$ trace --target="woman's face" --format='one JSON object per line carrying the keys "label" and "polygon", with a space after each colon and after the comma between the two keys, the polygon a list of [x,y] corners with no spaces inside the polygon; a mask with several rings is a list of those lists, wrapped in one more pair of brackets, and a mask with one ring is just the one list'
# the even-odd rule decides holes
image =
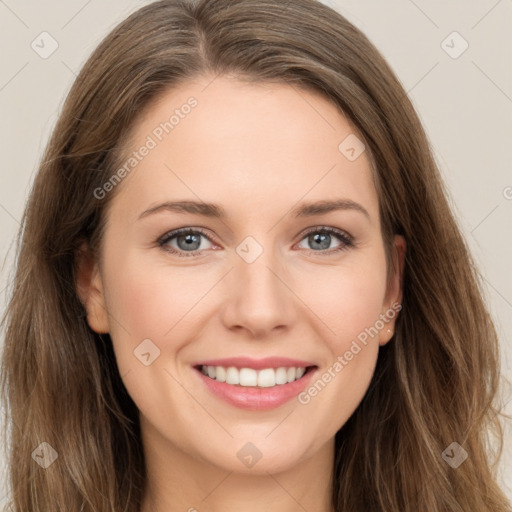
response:
{"label": "woman's face", "polygon": [[[373,184],[368,157],[347,120],[322,96],[286,85],[245,84],[228,77],[203,77],[165,93],[145,114],[135,127],[122,172],[96,194],[100,197],[118,186],[110,207],[99,266],[82,267],[81,280],[90,325],[97,332],[110,332],[122,381],[139,409],[144,445],[156,455],[177,452],[230,471],[260,473],[281,471],[324,451],[364,397],[374,371],[379,347],[391,338],[401,297],[399,273],[387,275],[376,190]],[[396,236],[397,262],[403,259],[404,241]],[[203,363],[218,368],[207,377],[200,368]],[[303,376],[290,368],[307,367]],[[173,234],[177,229],[188,229],[191,233]]]}

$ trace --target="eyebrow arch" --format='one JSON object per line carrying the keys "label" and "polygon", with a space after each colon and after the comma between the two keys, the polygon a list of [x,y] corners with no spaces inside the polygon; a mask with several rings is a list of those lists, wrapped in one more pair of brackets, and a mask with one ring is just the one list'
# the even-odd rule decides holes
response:
{"label": "eyebrow arch", "polygon": [[[164,211],[170,211],[180,213],[188,213],[200,215],[207,217],[222,219],[227,217],[226,212],[220,205],[209,203],[186,200],[181,201],[168,201],[157,205],[146,210],[139,215],[139,220],[152,214]],[[367,210],[361,205],[349,199],[339,199],[335,200],[324,200],[308,203],[301,203],[291,211],[293,217],[310,217],[327,213],[339,210],[351,210],[359,212],[363,214],[370,220],[370,216]]]}

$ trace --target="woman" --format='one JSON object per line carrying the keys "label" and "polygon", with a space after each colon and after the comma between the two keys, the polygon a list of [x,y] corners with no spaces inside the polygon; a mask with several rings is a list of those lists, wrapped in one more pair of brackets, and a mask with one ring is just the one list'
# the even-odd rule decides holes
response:
{"label": "woman", "polygon": [[166,1],[142,7],[107,36],[85,65],[70,92],[45,154],[24,214],[13,294],[5,317],[6,339],[2,363],[2,387],[10,422],[10,477],[13,510],[154,511],[196,510],[435,511],[505,511],[510,506],[496,483],[486,433],[502,434],[493,400],[498,386],[497,335],[482,299],[478,274],[452,214],[423,129],[404,90],[373,44],[341,15],[313,0],[284,3],[274,0]]}

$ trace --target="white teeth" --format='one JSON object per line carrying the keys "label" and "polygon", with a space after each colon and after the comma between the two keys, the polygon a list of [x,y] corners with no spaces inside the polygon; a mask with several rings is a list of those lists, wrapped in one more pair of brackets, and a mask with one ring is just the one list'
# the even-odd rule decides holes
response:
{"label": "white teeth", "polygon": [[229,384],[238,385],[240,382],[240,378],[239,371],[234,367],[228,367],[226,371],[226,380],[225,382]]}
{"label": "white teeth", "polygon": [[241,386],[257,386],[258,374],[256,370],[248,368],[243,368],[239,370],[239,382]]}
{"label": "white teeth", "polygon": [[276,382],[276,374],[275,370],[271,369],[265,369],[258,372],[257,383],[258,387],[270,387],[275,386]]}
{"label": "white teeth", "polygon": [[218,381],[223,382],[227,381],[226,380],[226,371],[223,367],[219,366],[218,365],[215,369],[215,377]]}
{"label": "white teeth", "polygon": [[250,368],[243,368],[215,366],[201,366],[201,372],[205,375],[213,379],[233,385],[238,385],[246,387],[272,387],[292,382],[301,378],[306,373],[306,368],[302,367],[297,368],[293,367],[265,368],[267,369],[257,370]]}
{"label": "white teeth", "polygon": [[282,367],[281,367],[276,370],[275,380],[276,384],[281,385],[287,383],[287,372],[286,368]]}

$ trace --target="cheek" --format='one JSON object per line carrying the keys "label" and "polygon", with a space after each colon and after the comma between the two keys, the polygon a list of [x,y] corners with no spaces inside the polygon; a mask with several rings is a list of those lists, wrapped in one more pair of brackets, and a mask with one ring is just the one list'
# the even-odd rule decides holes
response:
{"label": "cheek", "polygon": [[157,270],[149,268],[145,265],[137,265],[135,260],[133,264],[120,265],[113,275],[113,279],[109,282],[111,313],[116,315],[133,337],[140,335],[145,336],[160,336],[172,326],[168,325],[178,313],[180,301],[182,297],[182,288],[178,280],[165,279]]}
{"label": "cheek", "polygon": [[323,289],[325,293],[316,292],[317,301],[311,305],[331,330],[321,329],[325,334],[323,340],[328,350],[317,378],[298,399],[315,419],[313,427],[332,435],[343,425],[354,412],[366,393],[374,372],[379,350],[377,322],[382,311],[386,280],[385,269],[377,260],[374,265],[348,271],[335,273]]}
{"label": "cheek", "polygon": [[185,337],[183,331],[190,324],[189,320],[200,310],[199,302],[218,280],[218,276],[199,266],[192,268],[149,264],[143,258],[125,253],[122,258],[120,254],[111,258],[106,273],[109,277],[106,282],[107,296],[107,305],[110,316],[111,335],[118,357],[119,364],[127,367],[133,363],[133,351],[143,340],[151,339],[163,353],[166,346],[175,351],[180,347],[175,343],[169,344],[170,340],[176,341]]}
{"label": "cheek", "polygon": [[343,349],[347,342],[355,338],[366,328],[373,326],[383,312],[382,308],[386,290],[386,283],[385,266],[377,260],[372,264],[355,268],[340,269],[330,275],[328,279],[324,279],[325,287],[314,287],[315,291],[310,294],[311,300],[315,301],[313,307],[319,312],[321,317],[335,335],[333,342],[337,352]]}

